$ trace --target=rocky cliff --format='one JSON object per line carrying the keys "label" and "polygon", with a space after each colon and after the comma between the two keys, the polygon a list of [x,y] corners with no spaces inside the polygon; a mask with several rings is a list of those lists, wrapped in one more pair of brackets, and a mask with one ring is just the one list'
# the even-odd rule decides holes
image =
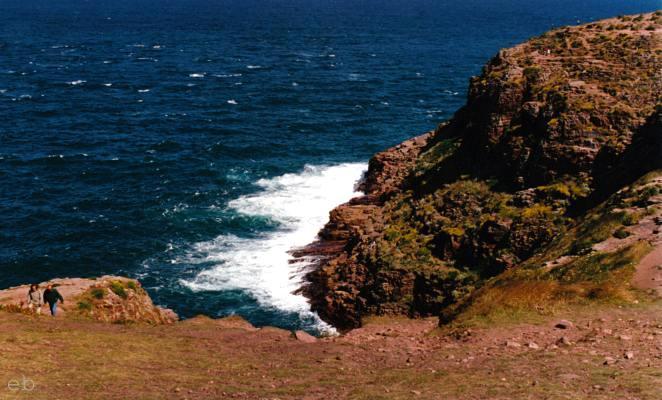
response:
{"label": "rocky cliff", "polygon": [[[466,105],[433,132],[414,138],[373,157],[363,184],[365,195],[333,210],[319,240],[297,254],[320,257],[319,265],[308,274],[308,283],[302,290],[321,317],[342,329],[358,327],[365,315],[404,314],[411,316],[441,315],[446,320],[465,310],[505,276],[517,276],[517,282],[528,279],[545,280],[559,286],[547,295],[563,297],[564,289],[582,288],[568,296],[572,299],[593,299],[619,277],[625,265],[633,265],[659,243],[662,142],[660,95],[661,11],[554,30],[513,48],[500,51],[470,83]],[[617,290],[603,296],[621,296]]]}
{"label": "rocky cliff", "polygon": [[[39,284],[40,290],[43,291],[48,284],[53,285],[66,301],[59,305],[57,317],[69,319],[90,319],[103,322],[120,323],[170,324],[178,320],[178,316],[171,310],[154,305],[150,297],[138,281],[124,277],[112,276],[105,276],[93,279],[73,278],[55,279]],[[30,314],[34,314],[37,310],[30,310],[27,306],[27,296],[29,289],[29,284],[0,290],[0,310]],[[47,306],[43,305],[41,314],[48,314]]]}

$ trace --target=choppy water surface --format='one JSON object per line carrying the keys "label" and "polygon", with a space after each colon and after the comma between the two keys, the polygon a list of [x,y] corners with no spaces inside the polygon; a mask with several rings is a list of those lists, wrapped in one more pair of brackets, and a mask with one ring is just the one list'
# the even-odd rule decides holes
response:
{"label": "choppy water surface", "polygon": [[553,27],[615,15],[656,9],[658,1],[351,1],[347,0],[241,1],[182,0],[160,1],[4,1],[0,1],[0,287],[55,277],[122,274],[140,278],[158,303],[173,308],[184,317],[201,313],[218,317],[238,312],[254,323],[315,330],[328,329],[308,309],[305,299],[292,293],[300,284],[302,265],[288,263],[287,249],[312,241],[334,205],[349,199],[370,155],[413,135],[433,128],[463,103],[469,75],[478,73],[482,64],[497,51]]}

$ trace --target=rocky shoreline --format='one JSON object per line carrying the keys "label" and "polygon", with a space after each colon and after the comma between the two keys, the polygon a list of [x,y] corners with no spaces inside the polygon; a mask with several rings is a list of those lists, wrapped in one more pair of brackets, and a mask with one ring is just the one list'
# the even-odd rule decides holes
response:
{"label": "rocky shoreline", "polygon": [[[485,66],[481,75],[471,79],[467,103],[450,120],[432,131],[373,156],[361,187],[365,194],[334,209],[315,243],[294,252],[295,257],[311,257],[318,260],[301,291],[310,299],[312,309],[323,319],[344,331],[361,326],[365,315],[399,315],[422,317],[456,313],[463,303],[472,302],[471,292],[509,270],[537,270],[562,256],[583,260],[576,267],[581,270],[598,257],[614,253],[599,244],[612,235],[629,235],[629,243],[646,243],[656,249],[660,244],[658,228],[634,229],[644,213],[660,221],[660,185],[656,178],[647,182],[636,181],[649,173],[659,174],[662,164],[662,121],[659,95],[660,12],[633,17],[620,17],[575,27],[561,28],[499,53]],[[625,219],[609,228],[587,226],[587,218]],[[644,193],[644,187],[649,187],[642,206],[623,199]],[[558,254],[560,243],[585,241],[583,249],[567,246]],[[609,199],[608,211],[600,204]],[[544,279],[555,279],[555,270]],[[592,284],[587,276],[582,284]],[[638,263],[639,254],[630,263]]]}

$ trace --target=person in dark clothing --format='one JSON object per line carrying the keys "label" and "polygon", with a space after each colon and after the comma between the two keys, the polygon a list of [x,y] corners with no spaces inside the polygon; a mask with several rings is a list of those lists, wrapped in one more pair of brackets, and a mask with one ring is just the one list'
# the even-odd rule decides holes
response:
{"label": "person in dark clothing", "polygon": [[57,302],[59,301],[63,304],[64,300],[60,293],[50,284],[48,284],[46,289],[43,293],[43,301],[49,304],[50,311],[52,316],[55,316],[57,311]]}

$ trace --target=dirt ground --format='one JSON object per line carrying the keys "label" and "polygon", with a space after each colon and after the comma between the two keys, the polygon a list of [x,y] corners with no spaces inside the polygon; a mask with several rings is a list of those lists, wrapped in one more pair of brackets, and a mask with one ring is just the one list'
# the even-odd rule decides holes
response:
{"label": "dirt ground", "polygon": [[201,317],[175,324],[162,326],[109,324],[88,321],[0,312],[0,398],[9,399],[341,399],[659,399],[662,380],[662,303],[657,301],[627,306],[569,310],[549,318],[538,318],[535,323],[505,323],[488,328],[436,328],[436,319],[420,320],[374,318],[364,327],[341,337],[323,339],[310,343],[295,339],[290,332],[274,328],[257,329],[237,318],[214,320]]}

